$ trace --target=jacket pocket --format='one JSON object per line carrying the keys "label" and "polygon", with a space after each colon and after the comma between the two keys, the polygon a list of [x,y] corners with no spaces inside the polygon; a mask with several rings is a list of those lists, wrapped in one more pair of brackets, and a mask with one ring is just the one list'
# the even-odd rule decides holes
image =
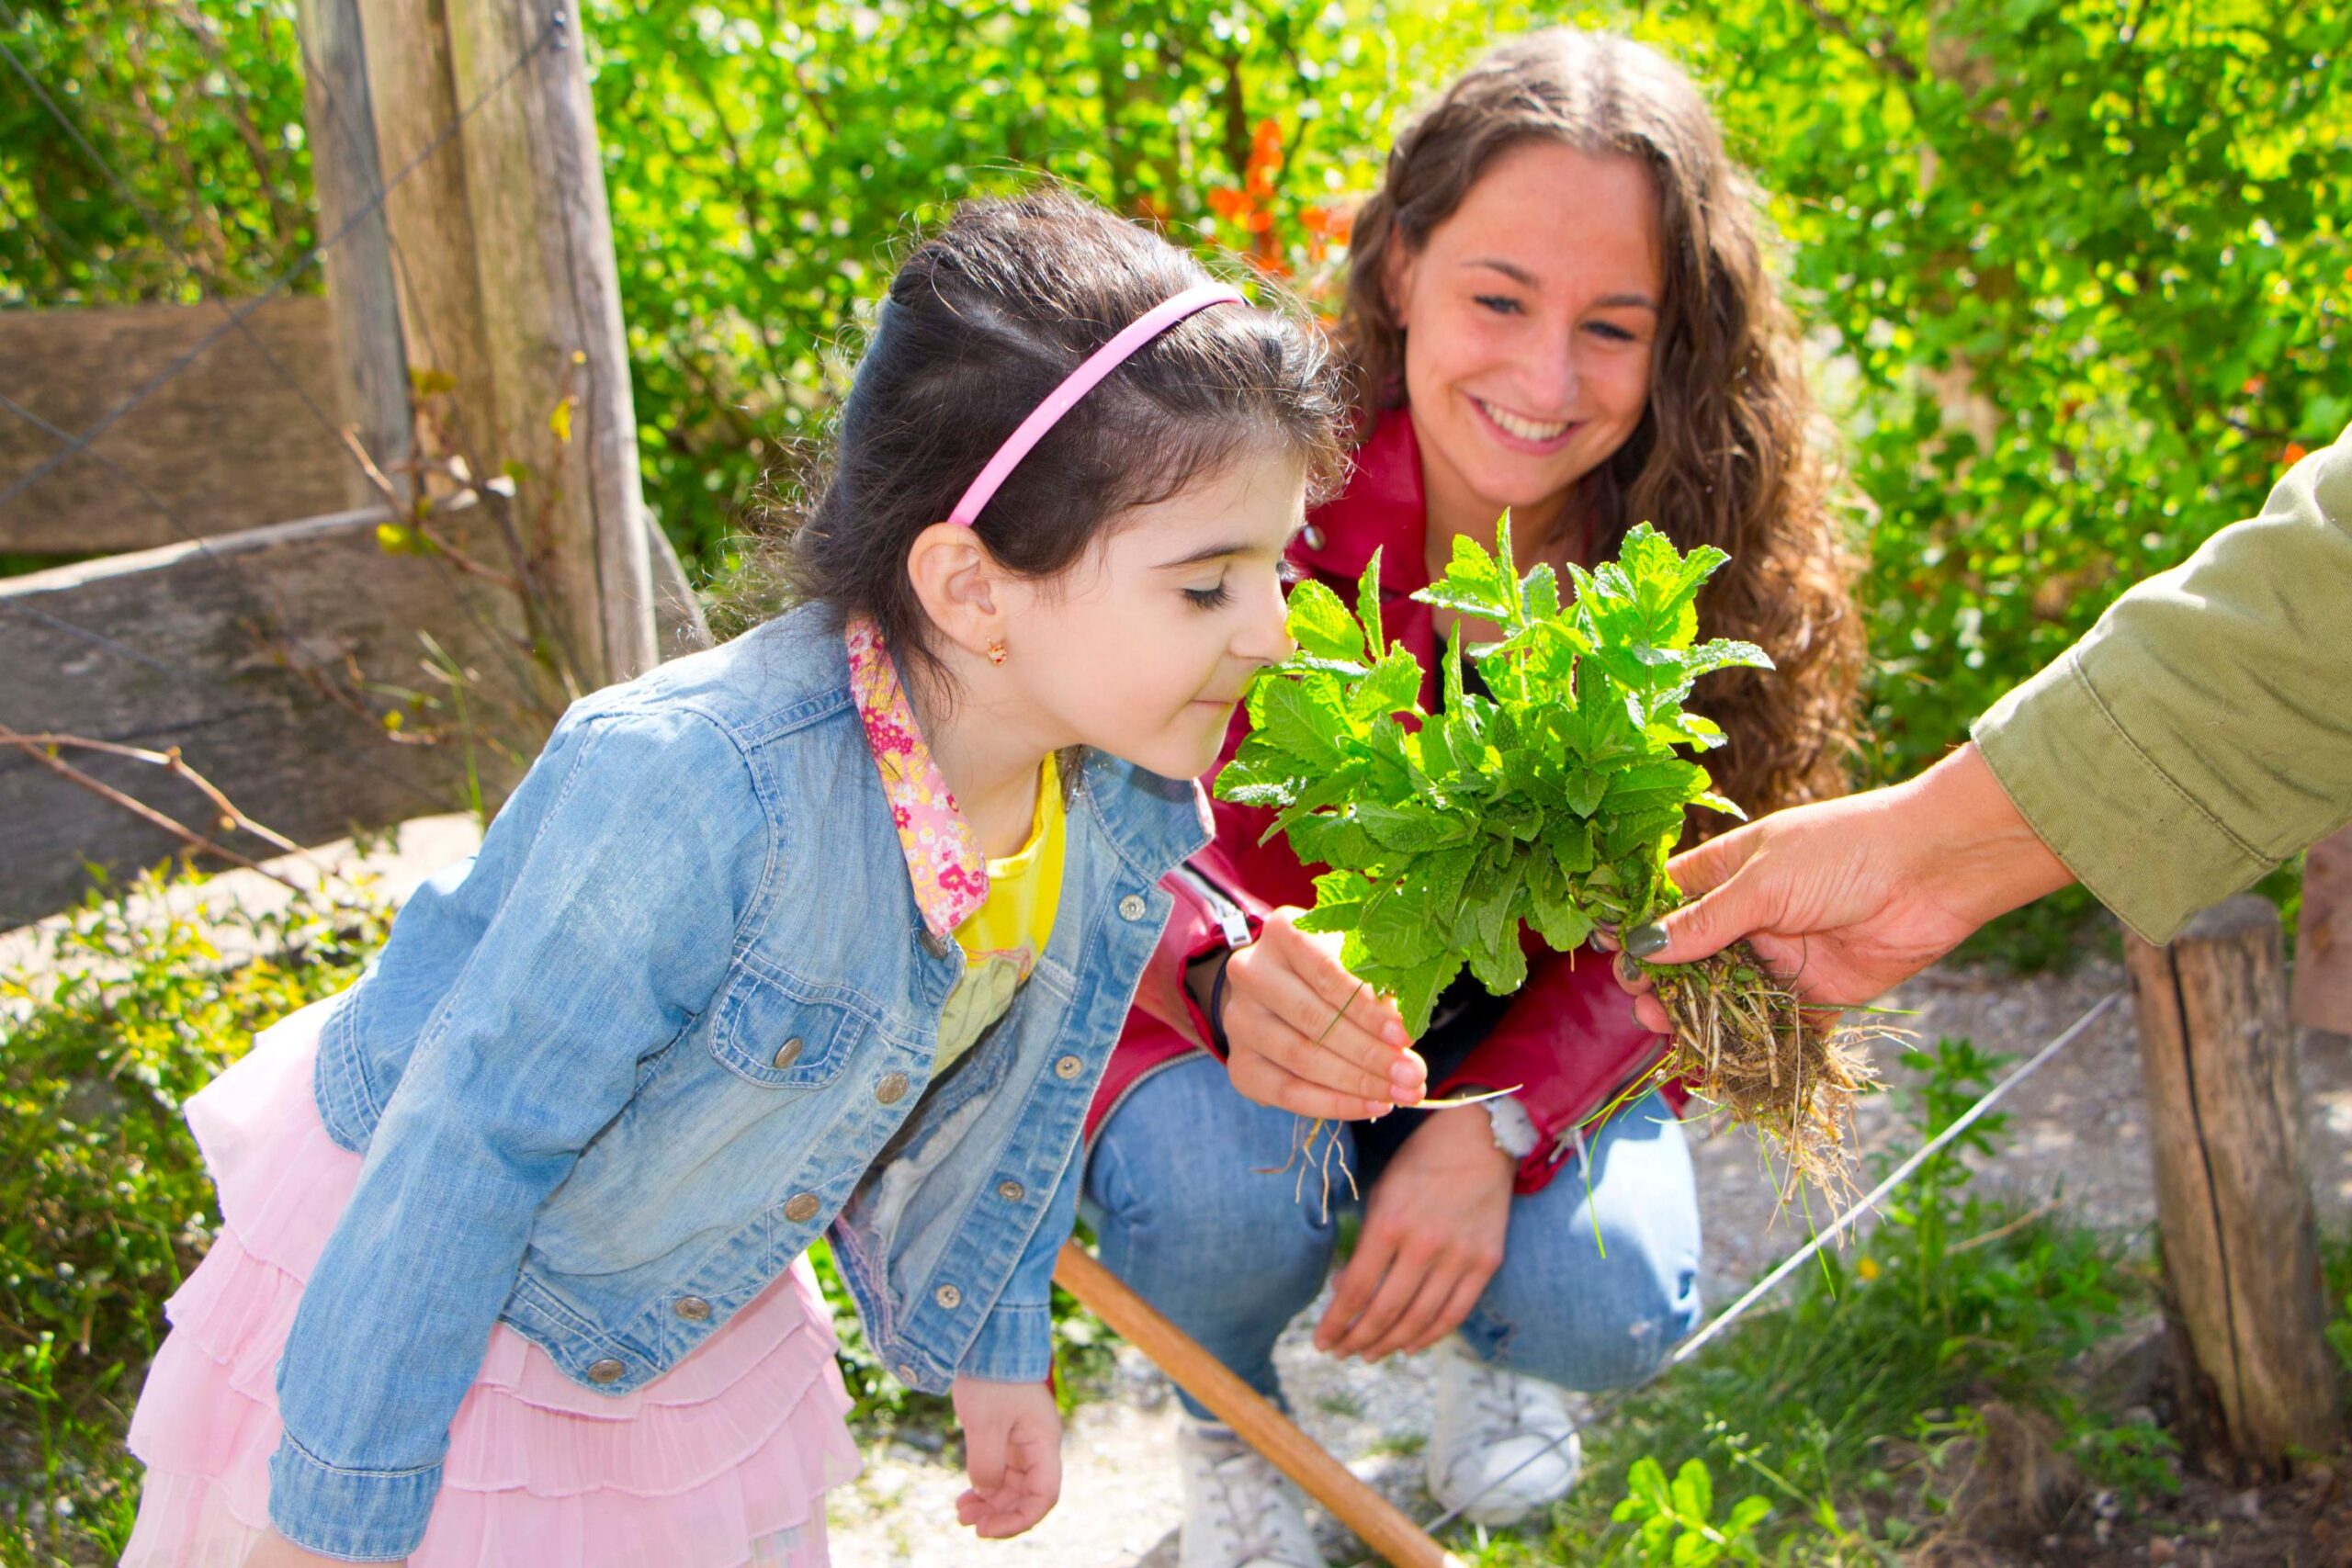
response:
{"label": "jacket pocket", "polygon": [[839,1004],[796,996],[785,984],[740,972],[717,1004],[709,1039],[713,1055],[730,1072],[753,1085],[778,1089],[811,1090],[826,1087],[841,1075],[871,1025],[862,1015]]}

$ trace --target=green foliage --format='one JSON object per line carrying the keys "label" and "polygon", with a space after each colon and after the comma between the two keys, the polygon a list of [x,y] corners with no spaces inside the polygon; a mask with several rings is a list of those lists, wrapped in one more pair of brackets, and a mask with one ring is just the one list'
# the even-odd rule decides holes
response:
{"label": "green foliage", "polygon": [[1735,1503],[1721,1522],[1713,1518],[1713,1480],[1703,1460],[1687,1459],[1670,1482],[1657,1460],[1645,1454],[1631,1466],[1626,1479],[1627,1494],[1611,1513],[1613,1522],[1633,1526],[1631,1539],[1621,1549],[1617,1561],[1668,1568],[1710,1568],[1715,1564],[1758,1564],[1763,1561],[1753,1533],[1772,1513],[1770,1500],[1753,1493]]}
{"label": "green foliage", "polygon": [[[0,308],[198,299],[202,288],[232,295],[256,294],[315,241],[293,6],[283,0],[12,0],[1,38],[130,189],[129,197],[113,186],[12,71],[0,71]],[[296,287],[314,293],[321,286],[313,269]]]}
{"label": "green foliage", "polygon": [[[0,1323],[7,1325],[0,1427],[30,1437],[40,1472],[0,1483],[0,1506],[17,1522],[0,1537],[0,1560],[48,1561],[72,1545],[119,1551],[133,1507],[134,1482],[119,1445],[130,1392],[162,1335],[161,1303],[200,1257],[219,1224],[211,1186],[180,1112],[183,1101],[243,1052],[253,1031],[347,984],[383,935],[388,911],[374,898],[300,897],[277,913],[204,923],[162,912],[163,884],[152,875],[129,889],[131,898],[95,888],[54,933],[40,972],[0,975]],[[231,937],[256,955],[226,969],[221,942]]]}
{"label": "green foliage", "polygon": [[[582,17],[611,197],[649,501],[706,580],[735,570],[741,512],[770,486],[786,493],[843,381],[857,327],[905,241],[957,197],[1044,169],[1190,241],[1291,276],[1328,307],[1351,202],[1373,186],[1396,118],[1496,37],[1550,20],[1627,28],[1684,61],[1709,88],[1736,153],[1756,170],[1789,244],[1782,263],[1869,516],[1872,768],[1894,777],[1934,757],[1982,707],[2084,630],[2118,590],[2256,506],[2283,463],[2352,421],[2352,395],[2334,378],[2352,303],[2352,22],[2338,8],[2240,0],[2158,7],[2115,0],[1947,0],[1933,6],[1783,0],[1470,4],[1343,0],[1314,9],[1262,0],[1112,0],[1059,8],[961,0],[762,8],[698,0],[593,0]],[[177,0],[166,27],[144,0],[21,0],[8,40],[167,226],[160,245],[24,93],[0,102],[0,303],[38,305],[248,293],[311,241],[289,0]]]}
{"label": "green foliage", "polygon": [[1736,665],[1770,666],[1760,649],[1736,641],[1697,642],[1696,596],[1727,556],[1703,546],[1684,556],[1645,524],[1629,533],[1618,559],[1593,571],[1571,566],[1575,594],[1564,606],[1550,566],[1514,575],[1507,515],[1494,553],[1459,537],[1445,573],[1415,598],[1492,623],[1505,635],[1475,653],[1489,697],[1464,690],[1461,622],[1445,658],[1443,712],[1432,717],[1419,707],[1420,668],[1408,649],[1384,641],[1377,600],[1378,555],[1365,570],[1353,613],[1317,581],[1292,592],[1287,623],[1298,653],[1257,678],[1247,695],[1252,730],[1216,784],[1220,798],[1271,808],[1303,862],[1328,865],[1302,930],[1345,932],[1343,959],[1357,976],[1396,998],[1408,1031],[1423,1030],[1437,997],[1465,964],[1492,993],[1509,993],[1525,980],[1521,922],[1557,950],[1577,947],[1597,925],[1641,921],[1674,898],[1664,867],[1690,805],[1736,811],[1711,791],[1706,770],[1679,753],[1721,744],[1720,731],[1682,706],[1700,675]]}
{"label": "green foliage", "polygon": [[1857,480],[1875,510],[1866,603],[1878,666],[1871,693],[1882,768],[1898,776],[1932,759],[2001,693],[2074,640],[2121,587],[2181,558],[2215,527],[2253,513],[2285,464],[2352,422],[2352,392],[2339,376],[2352,302],[2352,22],[2340,11],[2236,0],[2183,7],[2103,0],[1953,0],[1934,6],[1820,5],[1811,0],[1690,0],[1664,25],[1714,94],[1734,146],[1772,190],[1800,307],[1837,344],[1830,380]]}

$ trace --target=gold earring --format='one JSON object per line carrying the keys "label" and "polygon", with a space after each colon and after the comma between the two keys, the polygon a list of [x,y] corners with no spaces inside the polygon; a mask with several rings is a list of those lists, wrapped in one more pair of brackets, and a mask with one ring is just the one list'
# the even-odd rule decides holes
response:
{"label": "gold earring", "polygon": [[1008,656],[1007,649],[1001,638],[990,638],[987,646],[987,654],[991,663],[1000,666],[1005,663]]}

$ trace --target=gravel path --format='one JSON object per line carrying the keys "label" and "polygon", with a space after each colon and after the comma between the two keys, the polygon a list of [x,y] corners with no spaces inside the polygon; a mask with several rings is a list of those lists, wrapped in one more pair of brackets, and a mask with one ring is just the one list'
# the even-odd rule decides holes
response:
{"label": "gravel path", "polygon": [[[1123,1347],[1113,1393],[1079,1410],[1068,1436],[1063,1503],[1035,1532],[1009,1543],[978,1543],[953,1524],[953,1501],[964,1480],[934,1452],[899,1442],[870,1455],[866,1475],[832,1499],[833,1557],[840,1568],[967,1568],[995,1563],[1076,1568],[1177,1568],[1178,1482],[1173,1443],[1180,1411],[1168,1382],[1137,1352]],[[1975,1176],[1983,1189],[2038,1201],[2054,1198],[2098,1227],[2141,1235],[2154,1228],[2154,1199],[2131,1007],[2127,998],[2012,1094],[2002,1158]],[[1406,1358],[1374,1369],[1316,1354],[1306,1337],[1320,1304],[1295,1323],[1276,1356],[1300,1424],[1415,1517],[1433,1515],[1417,1456],[1431,1420],[1428,1359]],[[1981,1049],[2023,1058],[2124,981],[2120,964],[2100,959],[2070,975],[2018,981],[1965,970],[1930,970],[1890,1001],[1917,1014],[1898,1021],[1928,1047],[1940,1036],[1972,1039]],[[1718,1306],[1804,1240],[1801,1224],[1775,1214],[1748,1136],[1692,1130],[1706,1230],[1705,1290]],[[2305,1034],[2302,1054],[2314,1182],[2324,1225],[2352,1224],[2352,1040]],[[1904,1122],[1889,1096],[1871,1096],[1857,1118],[1866,1150],[1888,1148]],[[1355,1562],[1346,1532],[1317,1517],[1331,1562]],[[1903,1047],[1889,1043],[1877,1052],[1885,1077],[1904,1082]]]}

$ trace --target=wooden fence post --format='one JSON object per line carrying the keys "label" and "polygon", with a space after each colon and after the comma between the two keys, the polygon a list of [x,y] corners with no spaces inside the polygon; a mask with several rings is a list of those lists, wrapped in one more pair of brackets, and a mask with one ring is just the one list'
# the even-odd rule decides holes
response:
{"label": "wooden fence post", "polygon": [[2185,1399],[2209,1385],[2229,1445],[2242,1461],[2265,1469],[2279,1468],[2295,1448],[2325,1452],[2341,1434],[2335,1357],[2323,1330],[2327,1321],[2292,1031],[2287,1021],[2280,928],[2276,909],[2262,898],[2242,895],[2207,910],[2165,948],[2126,938],[2151,1122],[2164,1265],[2173,1305],[2196,1365]]}
{"label": "wooden fence post", "polygon": [[[403,501],[412,481],[401,467],[413,454],[413,415],[386,216],[379,198],[383,184],[359,14],[355,0],[297,0],[297,28],[304,56],[305,124],[311,158],[321,243],[332,243],[322,260],[332,314],[343,423],[350,429]],[[353,507],[373,507],[387,501],[356,463],[345,459],[346,491]]]}
{"label": "wooden fence post", "polygon": [[2307,855],[2298,938],[2297,959],[2290,1001],[2291,1021],[2305,1029],[2340,1036],[2352,1036],[2352,828],[2344,829],[2312,847]]}
{"label": "wooden fence post", "polygon": [[546,578],[568,665],[585,686],[626,679],[657,663],[650,565],[613,239],[577,13],[565,0],[447,0],[448,38],[458,102],[477,107],[463,133],[477,273],[495,392],[496,459],[514,475],[525,538],[549,561]]}

